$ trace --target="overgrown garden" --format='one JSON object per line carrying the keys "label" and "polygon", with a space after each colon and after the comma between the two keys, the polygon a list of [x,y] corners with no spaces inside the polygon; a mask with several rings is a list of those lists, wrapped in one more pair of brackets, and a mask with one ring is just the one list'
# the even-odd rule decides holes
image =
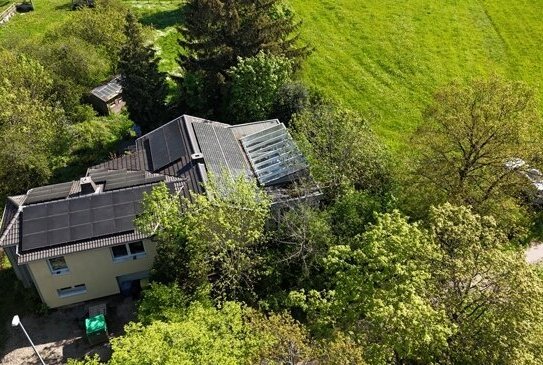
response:
{"label": "overgrown garden", "polygon": [[[135,221],[140,230],[154,235],[158,250],[151,281],[139,304],[138,321],[127,326],[125,335],[112,340],[113,355],[108,364],[538,364],[543,362],[542,340],[543,280],[539,266],[526,264],[522,250],[539,236],[540,212],[538,189],[527,176],[543,166],[539,148],[542,134],[538,92],[520,80],[494,75],[446,82],[428,93],[426,105],[411,133],[403,137],[410,151],[400,157],[374,129],[372,117],[351,110],[306,83],[301,75],[317,44],[305,43],[302,17],[281,0],[189,0],[165,18],[177,27],[175,73],[165,73],[151,32],[131,10],[118,0],[101,0],[94,9],[75,11],[67,22],[47,31],[40,42],[15,42],[16,48],[1,50],[0,97],[3,106],[0,116],[0,194],[20,194],[31,187],[76,176],[84,167],[107,158],[120,140],[130,137],[132,122],[149,131],[182,112],[234,124],[277,117],[287,125],[310,166],[311,180],[323,191],[320,201],[290,203],[278,214],[265,192],[253,182],[226,176],[212,177],[205,186],[206,194],[180,199],[161,186],[145,197],[143,214]],[[88,89],[116,74],[122,75],[128,113],[115,117],[97,117],[84,100]],[[100,359],[86,359],[71,364],[98,364]]]}

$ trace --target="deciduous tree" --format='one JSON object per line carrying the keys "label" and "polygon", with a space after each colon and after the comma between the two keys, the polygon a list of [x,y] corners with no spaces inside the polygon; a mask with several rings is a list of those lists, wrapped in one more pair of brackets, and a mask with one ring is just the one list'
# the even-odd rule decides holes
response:
{"label": "deciduous tree", "polygon": [[237,123],[244,123],[252,121],[263,120],[269,118],[273,103],[277,95],[277,91],[289,80],[292,72],[291,62],[286,57],[270,55],[260,52],[256,56],[247,58],[240,58],[237,64],[229,69],[227,73],[231,80],[230,84],[227,110],[231,120]]}
{"label": "deciduous tree", "polygon": [[64,112],[54,101],[52,76],[38,63],[23,56],[16,56],[6,51],[0,50],[0,60],[3,66],[0,72],[0,102],[2,106],[0,113],[0,194],[4,197],[9,194],[25,193],[29,188],[45,184],[51,176],[55,168],[62,165],[67,148],[66,122]]}
{"label": "deciduous tree", "polygon": [[375,224],[365,233],[354,238],[349,245],[332,246],[326,261],[332,284],[328,291],[291,292],[291,300],[308,311],[312,323],[318,329],[341,328],[352,333],[366,343],[366,360],[372,363],[423,363],[478,364],[482,363],[525,364],[543,364],[540,343],[543,333],[539,314],[543,308],[543,282],[536,271],[525,262],[523,253],[512,249],[506,236],[497,226],[493,218],[475,214],[468,208],[446,204],[432,210],[427,229],[408,221],[397,212],[380,215]]}
{"label": "deciduous tree", "polygon": [[519,173],[530,166],[535,168],[540,154],[541,121],[538,114],[538,104],[531,89],[521,82],[510,82],[494,77],[487,79],[478,79],[466,84],[453,83],[436,92],[433,101],[424,114],[424,122],[415,133],[414,141],[418,147],[418,160],[414,174],[415,186],[408,194],[413,198],[420,198],[413,204],[424,207],[448,201],[452,203],[470,205],[480,213],[492,213],[499,218],[508,207],[510,199],[518,197],[519,188],[528,188],[531,182]]}
{"label": "deciduous tree", "polygon": [[352,186],[360,190],[364,190],[383,197],[389,191],[391,184],[391,178],[390,161],[386,150],[369,127],[368,123],[360,116],[351,111],[336,106],[327,102],[323,102],[295,116],[292,121],[292,132],[309,163],[313,177],[325,188],[331,197],[341,193],[343,188]]}
{"label": "deciduous tree", "polygon": [[159,244],[156,252],[168,254],[163,258],[159,258],[155,263],[156,276],[167,282],[169,278],[177,280],[184,289],[195,290],[201,285],[210,282],[215,298],[227,299],[240,297],[250,292],[258,273],[258,265],[262,260],[261,251],[264,240],[264,226],[268,218],[270,202],[269,196],[254,183],[243,176],[235,178],[226,174],[218,178],[211,175],[205,185],[205,194],[193,194],[190,200],[185,198],[181,207],[177,197],[170,195],[165,186],[155,188],[152,194],[144,197],[144,213],[137,219],[137,224],[140,229],[147,232],[154,232]]}

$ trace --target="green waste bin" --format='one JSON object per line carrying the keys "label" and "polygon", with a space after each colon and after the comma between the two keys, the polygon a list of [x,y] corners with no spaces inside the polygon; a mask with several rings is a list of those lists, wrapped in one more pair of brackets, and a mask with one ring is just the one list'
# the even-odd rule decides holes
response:
{"label": "green waste bin", "polygon": [[107,341],[108,340],[107,327],[104,315],[99,313],[98,315],[88,318],[87,317],[85,321],[86,333],[89,343],[92,345]]}

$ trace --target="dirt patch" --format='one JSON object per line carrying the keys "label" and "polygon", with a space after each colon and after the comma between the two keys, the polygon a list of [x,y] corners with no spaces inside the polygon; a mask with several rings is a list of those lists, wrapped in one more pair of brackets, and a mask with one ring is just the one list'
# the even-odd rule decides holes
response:
{"label": "dirt patch", "polygon": [[[104,302],[107,303],[107,311],[106,320],[110,337],[122,335],[124,325],[135,318],[135,303],[133,299],[116,296],[61,309],[53,310],[48,314],[43,316],[30,315],[21,317],[21,321],[45,362],[50,365],[65,364],[68,358],[81,358],[88,354],[97,353],[104,362],[111,357],[111,349],[109,343],[91,346],[85,336],[84,320],[87,316],[89,306]],[[10,327],[6,344],[3,349],[1,364],[8,365],[33,364],[39,364],[39,361],[20,327]]]}

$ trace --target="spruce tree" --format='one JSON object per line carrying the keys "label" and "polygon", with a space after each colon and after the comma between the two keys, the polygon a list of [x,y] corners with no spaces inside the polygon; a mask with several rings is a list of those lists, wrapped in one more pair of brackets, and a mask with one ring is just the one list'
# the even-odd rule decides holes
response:
{"label": "spruce tree", "polygon": [[130,118],[139,125],[144,133],[161,125],[166,117],[165,108],[165,102],[167,91],[165,81],[166,75],[158,70],[158,61],[154,49],[150,46],[145,44],[142,27],[132,13],[127,13],[125,31],[126,41],[121,50],[119,64],[123,89],[123,99],[125,100]]}
{"label": "spruce tree", "polygon": [[236,65],[239,58],[246,58],[255,56],[262,51],[267,54],[285,57],[292,60],[295,67],[309,54],[310,49],[298,42],[300,22],[295,21],[293,13],[283,5],[282,0],[189,0],[185,8],[184,27],[180,30],[184,38],[178,42],[185,51],[177,60],[185,73],[181,84],[186,105],[189,110],[217,116],[218,107],[224,106],[224,98],[229,80],[226,70]]}

